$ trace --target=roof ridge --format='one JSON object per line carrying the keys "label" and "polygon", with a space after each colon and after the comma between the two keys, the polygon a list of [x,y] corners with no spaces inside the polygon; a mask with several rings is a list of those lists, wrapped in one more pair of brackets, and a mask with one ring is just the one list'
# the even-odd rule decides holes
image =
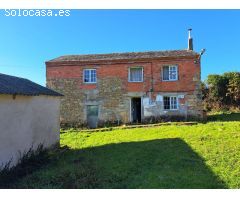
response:
{"label": "roof ridge", "polygon": [[192,51],[194,50],[182,49],[175,49],[173,50],[157,50],[141,51],[133,51],[123,52],[119,52],[103,53],[92,53],[94,54],[89,53],[85,54],[72,54],[62,55],[65,56],[78,56],[82,55],[80,56],[91,55],[105,55],[118,54],[122,54],[137,53],[145,53],[160,52],[164,52],[179,51]]}
{"label": "roof ridge", "polygon": [[107,53],[87,54],[76,54],[66,55],[60,56],[54,59],[52,59],[46,62],[66,61],[87,61],[106,60],[110,60],[129,59],[148,58],[172,57],[179,56],[191,56],[198,55],[198,53],[192,50],[184,49],[176,50],[162,50],[156,51],[152,50],[152,51],[132,52],[119,52]]}

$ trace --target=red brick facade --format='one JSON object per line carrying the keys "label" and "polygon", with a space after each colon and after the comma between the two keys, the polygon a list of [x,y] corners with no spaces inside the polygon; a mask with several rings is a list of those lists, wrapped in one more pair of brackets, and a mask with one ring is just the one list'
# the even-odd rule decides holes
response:
{"label": "red brick facade", "polygon": [[[87,84],[83,82],[83,69],[97,69],[97,78],[114,77],[116,76],[120,78],[125,82],[127,91],[131,92],[142,91],[147,92],[151,87],[153,85],[153,91],[156,92],[182,92],[184,91],[189,92],[193,92],[196,86],[196,82],[193,77],[200,76],[200,63],[195,64],[195,60],[198,58],[191,58],[177,59],[165,60],[140,61],[130,62],[126,61],[118,62],[113,62],[108,64],[94,63],[95,64],[81,63],[72,65],[71,63],[67,64],[59,63],[47,63],[46,74],[47,72],[47,78],[65,78],[78,79],[78,85],[79,89],[93,89],[97,87],[97,84]],[[178,81],[162,81],[162,67],[166,65],[178,65]],[[144,81],[135,83],[136,82],[128,82],[128,71],[129,67],[133,67],[135,66],[139,66],[143,67],[144,73]],[[153,84],[151,83],[153,79]]]}

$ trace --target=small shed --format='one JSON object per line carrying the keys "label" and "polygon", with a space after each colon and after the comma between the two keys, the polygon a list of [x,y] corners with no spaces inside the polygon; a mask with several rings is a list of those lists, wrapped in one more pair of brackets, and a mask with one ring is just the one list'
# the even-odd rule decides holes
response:
{"label": "small shed", "polygon": [[44,148],[49,148],[59,143],[60,133],[60,98],[62,95],[54,91],[26,79],[7,75],[0,73],[0,168],[10,161],[11,161],[10,167],[14,165],[18,162],[20,155],[32,148],[34,151],[39,145],[43,145]]}

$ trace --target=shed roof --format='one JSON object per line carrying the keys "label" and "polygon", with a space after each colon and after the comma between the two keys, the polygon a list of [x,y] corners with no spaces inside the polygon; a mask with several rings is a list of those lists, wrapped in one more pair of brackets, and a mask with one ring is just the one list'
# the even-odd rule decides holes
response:
{"label": "shed roof", "polygon": [[0,94],[22,95],[36,96],[40,95],[59,96],[64,96],[52,90],[35,83],[27,79],[13,76],[2,74],[0,72]]}
{"label": "shed roof", "polygon": [[75,55],[69,55],[61,56],[57,58],[47,61],[50,62],[59,62],[78,61],[84,62],[87,61],[91,61],[118,60],[127,60],[146,59],[160,58],[173,57],[186,57],[195,56],[199,55],[199,54],[191,50],[169,50],[167,51],[157,51],[137,52],[118,53],[102,54],[95,54]]}

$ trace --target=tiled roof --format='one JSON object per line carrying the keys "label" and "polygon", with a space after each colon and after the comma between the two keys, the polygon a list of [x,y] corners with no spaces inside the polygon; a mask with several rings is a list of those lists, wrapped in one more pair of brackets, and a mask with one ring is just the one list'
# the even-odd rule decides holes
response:
{"label": "tiled roof", "polygon": [[0,94],[22,95],[36,96],[41,95],[58,96],[62,96],[62,95],[52,90],[37,84],[27,79],[17,77],[3,74],[0,73]]}
{"label": "tiled roof", "polygon": [[138,52],[119,53],[103,54],[96,54],[76,55],[71,55],[61,56],[57,58],[53,59],[47,62],[58,62],[77,61],[83,61],[81,62],[88,61],[95,61],[114,60],[128,60],[156,58],[173,57],[184,57],[195,56],[199,55],[199,54],[191,50],[172,50],[168,51],[158,51]]}

